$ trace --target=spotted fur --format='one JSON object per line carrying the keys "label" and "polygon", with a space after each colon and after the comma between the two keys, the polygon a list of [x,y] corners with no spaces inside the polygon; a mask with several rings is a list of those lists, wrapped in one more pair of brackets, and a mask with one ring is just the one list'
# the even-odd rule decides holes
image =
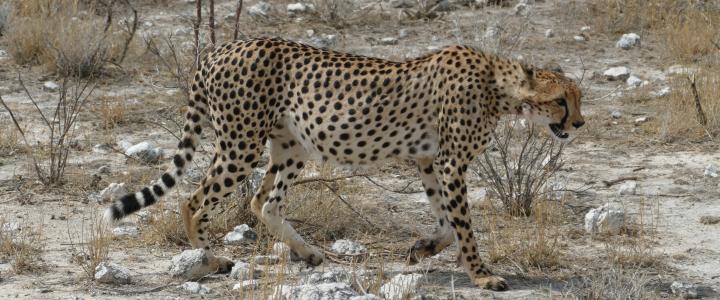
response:
{"label": "spotted fur", "polygon": [[[305,242],[283,217],[287,189],[301,172],[306,161],[311,159],[353,165],[377,164],[391,158],[415,160],[438,226],[436,235],[418,241],[410,252],[411,261],[435,254],[457,240],[460,260],[474,283],[480,287],[501,290],[508,287],[504,279],[493,274],[479,257],[468,206],[465,176],[469,162],[484,150],[500,117],[505,114],[523,114],[535,122],[549,127],[558,139],[567,139],[567,133],[582,125],[579,102],[581,95],[572,81],[557,73],[539,70],[463,46],[452,46],[423,57],[402,62],[396,62],[321,49],[281,39],[253,39],[220,45],[204,59],[193,80],[182,140],[173,159],[173,166],[154,184],[136,193],[126,195],[107,210],[107,218],[116,220],[154,203],[179,181],[198,146],[203,122],[208,120],[216,132],[215,157],[206,177],[190,198],[181,204],[181,212],[192,247],[209,249],[208,225],[218,206],[256,166],[268,139],[270,156],[267,172],[251,203],[251,209],[275,235],[289,245],[294,255],[313,265],[322,263],[323,254]],[[233,264],[228,260],[214,256],[207,267],[207,272],[228,270]]]}

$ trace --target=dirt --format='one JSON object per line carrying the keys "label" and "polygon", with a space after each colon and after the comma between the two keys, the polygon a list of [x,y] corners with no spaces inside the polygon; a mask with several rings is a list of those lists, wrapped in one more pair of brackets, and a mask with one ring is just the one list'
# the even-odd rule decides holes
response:
{"label": "dirt", "polygon": [[[522,57],[536,65],[557,62],[569,76],[581,80],[584,95],[582,110],[589,124],[565,150],[565,166],[559,174],[572,194],[564,204],[570,212],[562,230],[582,232],[584,212],[608,202],[621,204],[634,220],[643,220],[641,229],[646,231],[656,265],[627,267],[647,275],[652,283],[647,288],[658,297],[671,297],[669,286],[673,281],[696,283],[706,298],[720,298],[720,224],[702,221],[720,217],[720,179],[702,175],[707,164],[720,165],[720,150],[717,142],[667,144],[658,137],[663,118],[654,105],[663,100],[649,95],[667,85],[664,72],[670,63],[659,58],[662,44],[651,35],[643,36],[642,47],[624,51],[613,47],[620,34],[606,34],[590,29],[586,43],[573,40],[583,26],[593,26],[590,20],[568,16],[579,11],[576,7],[549,0],[533,4],[530,19],[512,15],[512,7],[473,9],[461,6],[434,21],[411,21],[398,18],[399,12],[384,2],[356,2],[370,14],[383,15],[339,29],[316,22],[295,21],[287,16],[274,21],[254,21],[243,14],[241,28],[247,36],[279,36],[295,40],[310,41],[306,29],[314,29],[314,35],[337,34],[338,41],[332,49],[396,60],[418,56],[445,45],[461,43],[484,48],[494,48],[492,40],[484,38],[485,30],[490,24],[500,24],[506,38],[520,41],[498,48],[505,56]],[[0,208],[3,222],[20,224],[21,230],[41,229],[43,271],[16,274],[9,260],[0,261],[0,298],[64,299],[78,297],[85,299],[231,298],[267,297],[273,291],[271,286],[247,295],[231,291],[237,281],[222,275],[210,275],[201,282],[213,289],[213,294],[201,297],[175,287],[184,282],[166,274],[171,257],[190,247],[186,245],[140,243],[136,237],[113,238],[108,259],[130,269],[132,285],[95,284],[72,258],[87,242],[87,228],[106,205],[87,200],[90,193],[99,191],[112,182],[130,181],[131,187],[140,187],[163,169],[163,165],[143,166],[119,153],[96,153],[91,150],[95,144],[149,141],[171,153],[177,142],[168,131],[148,121],[157,122],[178,133],[170,119],[177,118],[182,101],[180,90],[161,85],[172,80],[154,71],[154,65],[139,66],[120,79],[106,78],[93,96],[110,95],[128,102],[128,113],[123,123],[111,130],[99,129],[97,115],[86,111],[78,125],[77,148],[71,152],[66,186],[47,188],[36,182],[25,154],[11,153],[0,157]],[[568,262],[554,270],[524,271],[508,261],[498,262],[496,270],[511,283],[511,292],[482,291],[474,288],[461,268],[455,267],[455,246],[414,266],[406,266],[398,254],[372,260],[367,265],[328,261],[312,270],[297,262],[265,269],[264,283],[273,286],[280,275],[290,283],[312,272],[365,269],[385,272],[385,279],[403,271],[425,274],[418,293],[441,299],[471,299],[556,298],[571,297],[573,288],[601,267],[593,262],[606,255],[607,243],[581,233],[579,238],[562,238]],[[372,250],[400,253],[434,226],[423,193],[393,193],[360,177],[342,180],[342,193],[351,205],[358,205],[361,211],[392,218],[379,226],[394,229],[358,237]],[[9,88],[1,96],[23,116],[34,136],[42,132],[30,113],[32,109],[14,78],[19,71],[29,88],[46,111],[51,105],[52,94],[41,89],[43,81],[51,77],[41,68],[17,67],[10,58],[0,58],[0,86]],[[184,19],[194,13],[194,5],[185,1],[173,1],[167,7],[146,4],[140,7],[142,18],[153,26],[142,26],[142,34],[161,34],[188,27]],[[412,165],[399,163],[369,171],[371,179],[391,189],[421,190]],[[591,75],[613,66],[628,66],[633,74],[649,81],[649,86],[629,91],[624,82],[609,82]],[[219,254],[248,262],[253,254],[265,254],[270,249],[256,246],[223,246],[221,242],[214,247]],[[635,195],[618,195],[618,185],[608,186],[602,181],[611,181],[630,176],[639,184]],[[162,201],[165,209],[175,210],[176,200],[189,195],[194,185],[187,181]],[[223,17],[233,11],[235,1],[215,1],[223,33],[231,26]],[[395,45],[376,45],[374,41],[387,37],[397,37],[401,28],[408,33]],[[477,178],[471,179],[471,197],[485,195],[484,187]],[[92,175],[103,164],[112,171],[95,182]],[[321,185],[311,185],[329,199],[336,197]],[[149,230],[135,216],[127,220],[145,231]],[[475,221],[483,226],[480,237],[489,230],[476,214]],[[650,121],[635,125],[636,117],[648,116]],[[310,178],[321,171],[311,168],[304,175]],[[177,37],[180,42],[192,40],[188,33]],[[315,239],[316,243],[329,247],[332,241]],[[284,16],[285,3],[273,5]],[[347,210],[343,203],[336,202],[332,209]],[[545,38],[546,29],[554,29],[555,37]],[[646,98],[642,102],[627,101],[629,96]],[[623,113],[619,120],[611,117],[612,110]],[[198,161],[199,171],[208,162]],[[206,142],[204,157],[210,148]],[[0,118],[8,119],[2,110]],[[255,1],[244,3],[247,8]]]}

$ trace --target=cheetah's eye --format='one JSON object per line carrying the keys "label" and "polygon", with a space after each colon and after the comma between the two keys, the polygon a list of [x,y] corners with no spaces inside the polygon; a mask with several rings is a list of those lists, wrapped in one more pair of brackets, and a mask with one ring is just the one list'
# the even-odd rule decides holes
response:
{"label": "cheetah's eye", "polygon": [[565,106],[567,105],[566,100],[565,98],[559,98],[555,100],[556,103],[561,106]]}

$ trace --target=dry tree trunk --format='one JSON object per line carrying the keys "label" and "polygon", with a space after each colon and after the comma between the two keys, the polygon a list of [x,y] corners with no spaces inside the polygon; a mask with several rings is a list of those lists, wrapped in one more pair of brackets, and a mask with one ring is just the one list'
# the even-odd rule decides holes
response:
{"label": "dry tree trunk", "polygon": [[699,122],[702,126],[706,126],[707,124],[707,119],[702,107],[701,102],[701,100],[697,90],[695,74],[693,74],[687,77],[690,82],[691,89],[694,97],[695,106],[698,120]]}
{"label": "dry tree trunk", "polygon": [[211,43],[214,45],[216,44],[215,29],[215,25],[214,4],[214,0],[209,0],[209,26]]}
{"label": "dry tree trunk", "polygon": [[194,34],[195,52],[195,65],[199,67],[200,50],[199,33],[199,29],[202,19],[202,0],[196,0],[196,19],[193,25]]}
{"label": "dry tree trunk", "polygon": [[239,31],[239,18],[241,13],[243,2],[243,0],[238,0],[238,2],[235,14],[235,25],[234,23],[235,28],[234,29],[233,40],[237,40],[238,39]]}

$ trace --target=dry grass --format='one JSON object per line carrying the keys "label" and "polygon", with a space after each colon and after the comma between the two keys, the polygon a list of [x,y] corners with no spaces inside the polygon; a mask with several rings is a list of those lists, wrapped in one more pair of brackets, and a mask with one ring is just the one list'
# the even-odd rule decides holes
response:
{"label": "dry grass", "polygon": [[720,134],[720,99],[716,96],[720,94],[720,73],[715,69],[707,69],[697,73],[696,80],[697,91],[701,100],[701,104],[708,122],[704,127],[698,120],[693,93],[688,78],[684,76],[678,76],[672,79],[671,84],[672,90],[670,95],[661,102],[659,115],[660,129],[658,133],[661,140],[672,142],[703,139],[709,136],[714,138]]}
{"label": "dry grass", "polygon": [[112,129],[124,123],[126,113],[128,109],[127,107],[126,100],[122,97],[101,96],[96,99],[96,103],[91,104],[91,109],[100,121],[100,126],[104,129]]}
{"label": "dry grass", "polygon": [[14,273],[18,274],[39,272],[45,270],[47,267],[42,258],[45,244],[43,237],[42,226],[32,226],[26,223],[19,223],[19,229],[10,228],[14,225],[10,223],[5,223],[5,219],[0,219],[0,261],[7,262],[8,260]]}
{"label": "dry grass", "polygon": [[604,237],[605,249],[607,261],[621,268],[659,268],[663,266],[663,259],[655,250],[658,224],[661,220],[659,209],[659,202],[649,203],[644,199],[639,203],[638,214],[627,220],[624,231],[622,235]]}
{"label": "dry grass", "polygon": [[150,216],[140,235],[138,241],[145,246],[185,246],[189,244],[180,215],[174,210],[165,208],[167,201],[162,201],[148,211]]}
{"label": "dry grass", "polygon": [[[109,249],[112,239],[108,228],[103,222],[99,216],[99,214],[91,213],[88,218],[83,218],[78,233],[73,233],[70,224],[67,225],[68,237],[72,245],[72,261],[80,266],[88,279],[93,280],[96,268],[99,264],[107,260],[109,253]],[[77,243],[72,242],[77,240]]]}
{"label": "dry grass", "polygon": [[586,277],[582,277],[580,281],[569,288],[570,292],[569,298],[586,299],[590,300],[611,299],[621,299],[625,300],[644,299],[657,299],[658,296],[649,290],[650,276],[640,271],[634,271],[617,268],[609,268],[611,269],[593,273]]}
{"label": "dry grass", "polygon": [[50,71],[62,76],[77,76],[84,77],[96,75],[106,62],[113,61],[122,61],[120,57],[125,55],[125,45],[128,40],[128,33],[118,25],[109,26],[106,32],[103,18],[92,13],[94,5],[80,3],[92,1],[62,0],[45,1],[41,0],[17,1],[9,20],[6,36],[7,44],[7,50],[18,64],[43,65]]}
{"label": "dry grass", "polygon": [[18,149],[20,140],[20,136],[17,130],[12,126],[11,122],[3,120],[4,121],[0,121],[0,156],[7,156],[15,154]]}

